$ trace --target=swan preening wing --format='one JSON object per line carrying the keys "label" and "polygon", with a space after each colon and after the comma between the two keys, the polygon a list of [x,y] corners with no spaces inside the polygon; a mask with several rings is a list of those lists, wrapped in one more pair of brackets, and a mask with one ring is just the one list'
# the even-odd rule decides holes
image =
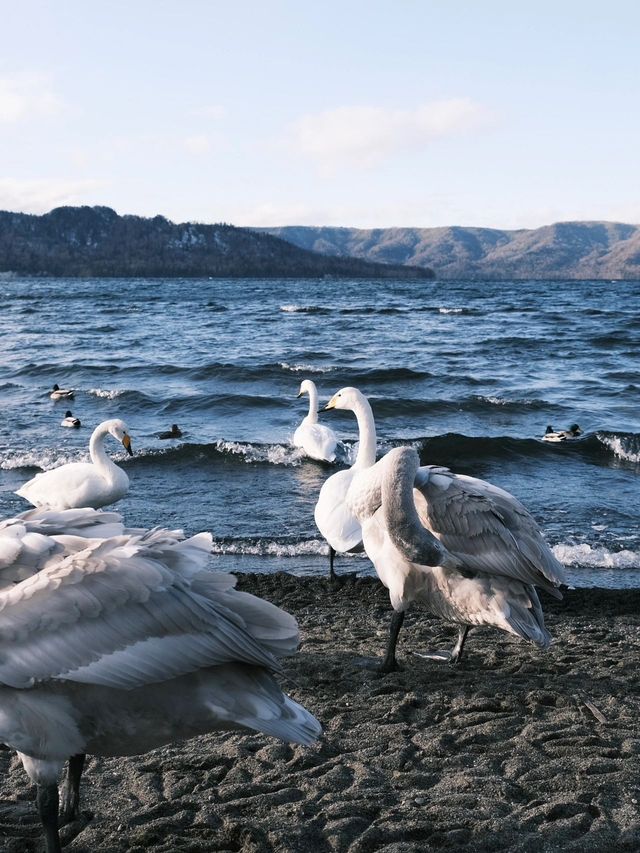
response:
{"label": "swan preening wing", "polygon": [[556,587],[565,581],[563,566],[553,555],[533,518],[520,502],[507,492],[485,481],[452,473],[448,469],[425,465],[418,470],[414,493],[420,520],[463,565],[469,569],[493,575],[501,575],[540,587],[557,597],[561,597]]}
{"label": "swan preening wing", "polygon": [[233,591],[234,577],[205,571],[212,541],[208,533],[177,542],[168,531],[153,530],[141,535],[122,535],[103,540],[86,540],[85,547],[16,585],[0,591],[0,637],[3,653],[0,663],[0,684],[23,688],[52,678],[128,689],[173,678],[198,669],[237,661],[279,670],[273,653],[292,652],[297,644],[297,625],[292,617],[265,601]]}
{"label": "swan preening wing", "polygon": [[421,523],[414,501],[414,484],[419,462],[417,452],[409,448],[398,448],[389,452],[380,463],[381,477],[380,503],[385,527],[392,542],[404,557],[414,563],[426,566],[443,566],[456,569],[462,565],[450,555],[437,538],[430,533]]}

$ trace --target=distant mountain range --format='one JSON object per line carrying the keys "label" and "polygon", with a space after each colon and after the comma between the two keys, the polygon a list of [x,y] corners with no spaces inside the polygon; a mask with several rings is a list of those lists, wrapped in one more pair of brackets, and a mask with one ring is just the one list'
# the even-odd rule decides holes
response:
{"label": "distant mountain range", "polygon": [[135,216],[120,216],[109,207],[60,207],[40,216],[0,211],[0,272],[56,276],[245,277],[271,278],[336,276],[358,278],[433,279],[433,272],[422,264],[418,268],[395,263],[388,264],[308,251],[269,234],[223,224],[210,225],[191,223],[175,224],[161,216],[146,218]]}
{"label": "distant mountain range", "polygon": [[504,230],[468,227],[359,229],[334,227],[286,227],[263,229],[300,247],[333,256],[351,256],[384,263],[409,264],[433,268],[438,278],[507,279],[640,279],[640,226],[605,222],[565,222],[530,230]]}

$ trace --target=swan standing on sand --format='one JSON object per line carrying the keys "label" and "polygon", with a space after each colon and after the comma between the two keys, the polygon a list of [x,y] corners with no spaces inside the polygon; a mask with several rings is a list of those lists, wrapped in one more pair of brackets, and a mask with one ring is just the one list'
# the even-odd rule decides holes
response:
{"label": "swan standing on sand", "polygon": [[57,401],[57,400],[68,399],[74,399],[75,389],[60,389],[58,385],[54,384],[52,391],[50,394],[50,399]]}
{"label": "swan standing on sand", "polygon": [[308,457],[321,461],[333,462],[336,457],[337,438],[333,430],[326,426],[318,423],[318,393],[315,383],[310,380],[303,380],[300,386],[298,397],[309,394],[309,412],[294,433],[293,442],[294,446],[302,448]]}
{"label": "swan standing on sand", "polygon": [[[39,573],[0,589],[0,633],[3,642],[0,663],[0,741],[16,750],[31,780],[37,785],[37,805],[44,831],[47,853],[60,853],[58,779],[65,761],[70,763],[62,794],[61,824],[75,818],[79,809],[79,786],[85,755],[122,756],[140,754],[164,744],[219,730],[260,731],[285,741],[309,744],[321,734],[317,719],[283,693],[272,674],[281,670],[274,655],[295,653],[298,640],[297,622],[289,614],[255,596],[235,591],[235,577],[206,570],[213,540],[206,532],[185,540],[178,531],[123,531],[108,538],[79,538],[75,534],[81,526],[101,528],[100,513],[81,509],[68,523],[63,513],[29,512],[0,526],[0,575],[19,575],[27,565]],[[103,530],[116,523],[111,512]]]}
{"label": "swan standing on sand", "polygon": [[[435,466],[418,467],[418,454],[410,448],[397,448],[372,467],[356,472],[345,500],[348,509],[362,524],[364,547],[384,585],[388,588],[394,612],[388,647],[381,669],[386,672],[396,668],[395,647],[406,609],[416,599],[435,615],[459,625],[459,639],[451,652],[434,652],[423,655],[455,664],[460,660],[469,626],[492,625],[546,647],[550,643],[535,585],[560,598],[557,587],[565,581],[563,566],[555,559],[532,516],[515,497],[492,484]],[[346,388],[332,396],[329,407],[354,410],[354,389]]]}
{"label": "swan standing on sand", "polygon": [[35,506],[43,506],[59,510],[77,507],[87,507],[98,508],[112,503],[122,498],[127,493],[129,486],[129,479],[126,473],[111,460],[104,448],[104,440],[109,433],[124,446],[128,454],[132,455],[131,441],[126,424],[122,420],[115,419],[102,422],[94,431],[91,437],[89,447],[91,463],[69,463],[49,471],[41,473],[23,485],[16,493]]}
{"label": "swan standing on sand", "polygon": [[356,414],[359,432],[358,451],[355,462],[349,469],[337,472],[328,478],[322,486],[314,512],[316,525],[329,545],[330,571],[330,579],[335,582],[338,578],[334,570],[334,558],[336,553],[356,553],[363,550],[361,525],[357,518],[348,508],[345,499],[350,486],[357,472],[374,465],[376,460],[376,432],[373,414],[367,398],[356,388],[349,387],[343,389],[329,401],[322,411],[327,411],[337,407],[335,401],[337,397]]}

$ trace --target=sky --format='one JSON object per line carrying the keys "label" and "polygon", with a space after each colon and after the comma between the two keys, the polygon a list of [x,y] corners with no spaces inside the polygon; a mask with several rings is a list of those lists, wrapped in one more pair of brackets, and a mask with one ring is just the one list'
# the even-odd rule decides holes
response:
{"label": "sky", "polygon": [[536,4],[497,0],[207,0],[19,0],[0,0],[0,209],[40,214],[62,204],[108,205],[122,214],[163,215],[175,221],[226,222],[241,226],[338,225],[364,228],[401,226],[428,227],[454,225],[528,229],[563,220],[603,220],[640,223],[640,4],[633,0],[537,0]]}

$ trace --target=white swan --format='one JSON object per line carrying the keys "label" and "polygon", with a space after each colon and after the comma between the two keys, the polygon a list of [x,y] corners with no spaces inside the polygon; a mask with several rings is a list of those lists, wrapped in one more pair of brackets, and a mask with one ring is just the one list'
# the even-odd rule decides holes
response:
{"label": "white swan", "polygon": [[73,389],[60,389],[58,385],[55,383],[49,397],[53,400],[72,399],[74,398],[75,390]]}
{"label": "white swan", "polygon": [[349,469],[340,471],[329,477],[322,486],[314,512],[316,525],[329,545],[330,569],[330,579],[336,582],[337,576],[334,570],[334,561],[335,553],[354,553],[362,550],[362,532],[360,522],[348,508],[345,501],[346,495],[356,473],[373,465],[376,460],[376,432],[373,414],[367,398],[357,388],[347,387],[336,393],[322,410],[337,409],[336,401],[340,400],[342,408],[348,407],[356,415],[359,432],[358,452],[354,463]]}
{"label": "white swan", "polygon": [[[356,472],[345,498],[346,508],[362,523],[363,546],[387,589],[395,612],[383,671],[396,668],[395,646],[406,608],[416,599],[437,616],[460,625],[459,638],[452,652],[435,652],[425,656],[457,662],[460,658],[469,625],[491,624],[544,646],[549,644],[535,585],[560,598],[557,587],[565,581],[563,566],[555,559],[533,518],[515,496],[485,481],[453,473],[437,466],[419,466],[416,452],[408,448],[398,448],[375,465]],[[329,400],[330,407],[355,411],[354,389],[344,388]],[[388,496],[384,507],[382,485],[386,481]],[[422,552],[415,550],[416,537],[422,542]],[[402,540],[415,542],[403,549]]]}
{"label": "white swan", "polygon": [[298,397],[304,394],[309,394],[309,412],[294,433],[293,440],[294,446],[302,448],[307,456],[317,460],[331,462],[335,461],[337,440],[336,436],[332,429],[318,422],[318,393],[315,383],[310,380],[303,380],[300,386]]}
{"label": "white swan", "polygon": [[61,426],[68,428],[79,428],[81,425],[81,420],[73,416],[71,411],[69,409],[65,414],[64,418],[61,422]]}
{"label": "white swan", "polygon": [[143,753],[170,742],[218,730],[256,730],[287,741],[309,744],[320,735],[320,724],[309,712],[282,692],[272,674],[280,669],[275,655],[295,653],[298,639],[297,623],[289,614],[255,596],[236,591],[234,576],[206,571],[212,544],[210,534],[202,533],[185,540],[180,533],[162,530],[122,532],[108,538],[77,537],[78,528],[108,529],[114,523],[112,513],[103,526],[94,510],[81,510],[67,522],[64,513],[33,511],[0,526],[0,551],[4,573],[19,575],[28,562],[37,573],[0,590],[0,741],[17,751],[31,780],[37,785],[37,803],[45,835],[47,853],[59,853],[57,781],[65,761],[70,760],[62,798],[62,823],[78,815],[80,777],[86,752],[101,756],[123,756]]}
{"label": "white swan", "polygon": [[94,431],[91,437],[89,447],[91,463],[69,463],[49,471],[41,473],[23,485],[16,493],[35,506],[46,506],[52,509],[65,509],[77,507],[89,507],[98,508],[115,502],[127,493],[129,486],[129,479],[126,473],[111,460],[104,448],[104,439],[109,434],[122,443],[128,453],[132,456],[131,441],[126,424],[118,419],[104,421]]}

